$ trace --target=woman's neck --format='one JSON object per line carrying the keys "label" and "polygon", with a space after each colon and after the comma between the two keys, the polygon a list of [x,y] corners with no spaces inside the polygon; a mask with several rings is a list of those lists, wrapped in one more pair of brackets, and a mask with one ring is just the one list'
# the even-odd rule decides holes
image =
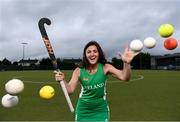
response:
{"label": "woman's neck", "polygon": [[98,67],[98,63],[97,63],[93,65],[90,65],[87,69],[87,70],[89,74],[93,74],[97,71]]}

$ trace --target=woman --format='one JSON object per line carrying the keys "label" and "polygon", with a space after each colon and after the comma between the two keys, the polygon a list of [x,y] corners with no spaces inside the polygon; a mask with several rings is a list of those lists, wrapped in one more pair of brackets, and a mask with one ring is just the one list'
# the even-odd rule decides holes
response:
{"label": "woman", "polygon": [[130,64],[132,60],[137,54],[126,48],[123,54],[121,55],[120,55],[123,62],[123,70],[119,70],[110,64],[108,64],[106,60],[102,50],[99,44],[95,41],[90,41],[85,47],[83,53],[83,57],[82,66],[75,69],[73,72],[71,79],[68,83],[65,80],[65,76],[62,72],[56,73],[55,77],[57,82],[62,80],[65,81],[66,86],[67,90],[69,94],[73,93],[79,81],[81,85],[81,93],[80,93],[76,108],[75,116],[75,120],[78,121],[108,121],[109,119],[109,109],[108,104],[106,98],[106,85],[107,75],[111,75],[115,77],[120,80],[124,80],[128,81],[130,79],[131,75],[131,68]]}

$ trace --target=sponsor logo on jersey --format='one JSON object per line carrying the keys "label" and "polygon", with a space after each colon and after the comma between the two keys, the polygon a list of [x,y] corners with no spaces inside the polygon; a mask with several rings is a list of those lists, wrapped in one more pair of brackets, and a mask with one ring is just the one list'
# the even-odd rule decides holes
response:
{"label": "sponsor logo on jersey", "polygon": [[83,81],[88,81],[90,79],[86,78],[83,78]]}

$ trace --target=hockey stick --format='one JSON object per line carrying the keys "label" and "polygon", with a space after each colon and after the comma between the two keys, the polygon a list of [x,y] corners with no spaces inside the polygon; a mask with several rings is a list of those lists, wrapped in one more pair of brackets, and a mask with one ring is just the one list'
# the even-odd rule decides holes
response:
{"label": "hockey stick", "polygon": [[[55,71],[60,72],[60,69],[58,67],[55,55],[49,39],[45,29],[44,24],[50,25],[51,23],[51,21],[47,18],[42,18],[39,20],[38,27],[39,25],[39,29],[41,33],[43,40],[48,52],[50,58],[52,62],[53,66],[55,70]],[[64,81],[60,81],[60,84],[62,88],[64,94],[69,107],[71,112],[74,112],[74,109],[70,98],[65,85]]]}

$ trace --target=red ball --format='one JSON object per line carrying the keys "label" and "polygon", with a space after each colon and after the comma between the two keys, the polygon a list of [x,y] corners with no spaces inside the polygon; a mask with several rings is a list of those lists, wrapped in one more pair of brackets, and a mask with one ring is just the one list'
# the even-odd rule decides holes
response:
{"label": "red ball", "polygon": [[178,43],[176,39],[172,38],[169,38],[165,40],[164,43],[164,47],[169,50],[171,50],[175,49],[178,45]]}

